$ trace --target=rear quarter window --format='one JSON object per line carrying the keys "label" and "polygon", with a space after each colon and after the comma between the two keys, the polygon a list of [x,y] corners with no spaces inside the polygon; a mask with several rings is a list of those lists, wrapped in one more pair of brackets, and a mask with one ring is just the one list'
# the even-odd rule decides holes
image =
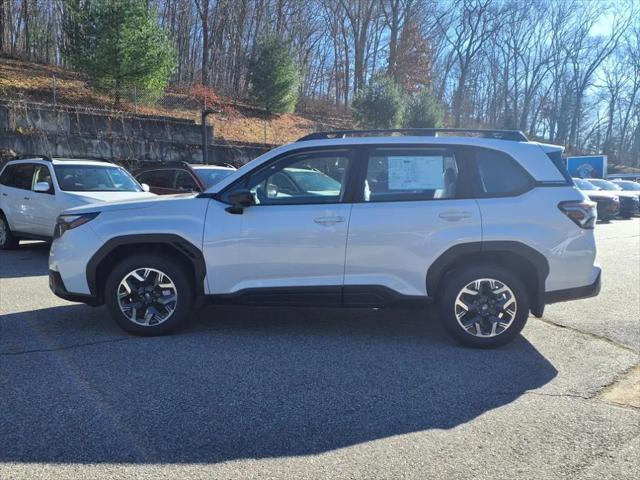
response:
{"label": "rear quarter window", "polygon": [[533,179],[515,159],[505,153],[495,150],[480,148],[469,148],[470,157],[475,168],[472,169],[474,192],[478,197],[492,197],[513,196],[521,194],[533,187]]}

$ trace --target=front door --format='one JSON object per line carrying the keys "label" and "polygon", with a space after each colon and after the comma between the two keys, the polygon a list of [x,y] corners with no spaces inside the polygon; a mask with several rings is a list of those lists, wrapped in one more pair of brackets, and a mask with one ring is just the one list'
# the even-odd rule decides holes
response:
{"label": "front door", "polygon": [[324,149],[282,156],[235,185],[230,189],[250,189],[256,202],[239,214],[228,213],[226,204],[213,200],[208,210],[204,238],[204,246],[210,292],[214,294],[250,294],[261,302],[290,300],[299,304],[324,302],[328,304],[340,303],[344,269],[344,260],[349,219],[352,205],[345,202],[345,191],[353,162],[351,150]]}
{"label": "front door", "polygon": [[34,187],[39,182],[47,182],[50,186],[49,192],[37,192],[32,189],[30,193],[30,198],[32,230],[32,234],[48,237],[52,237],[54,232],[57,216],[61,213],[60,206],[56,201],[55,192],[49,166],[40,164],[36,168],[32,186]]}

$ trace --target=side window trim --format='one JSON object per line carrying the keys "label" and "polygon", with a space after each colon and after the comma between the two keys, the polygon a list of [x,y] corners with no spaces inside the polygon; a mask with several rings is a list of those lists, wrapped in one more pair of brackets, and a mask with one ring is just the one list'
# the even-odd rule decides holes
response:
{"label": "side window trim", "polygon": [[[343,192],[340,199],[334,202],[287,204],[282,203],[282,206],[307,205],[332,205],[349,203],[352,196],[351,190],[353,186],[352,179],[355,167],[358,163],[358,154],[359,146],[355,145],[315,147],[300,148],[288,151],[274,157],[257,168],[247,172],[241,177],[226,187],[216,195],[216,199],[224,203],[229,204],[228,197],[229,194],[239,188],[248,188],[249,183],[254,175],[260,175],[274,164],[288,157],[294,157],[307,154],[316,154],[344,152],[349,161],[345,175]],[[267,204],[265,205],[254,205],[257,207],[280,206],[277,204]]]}

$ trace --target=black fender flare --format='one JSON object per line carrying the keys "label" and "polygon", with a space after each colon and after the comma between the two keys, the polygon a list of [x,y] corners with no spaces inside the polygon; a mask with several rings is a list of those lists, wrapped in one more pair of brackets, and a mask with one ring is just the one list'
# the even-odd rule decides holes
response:
{"label": "black fender flare", "polygon": [[192,243],[183,237],[175,234],[131,234],[111,238],[106,242],[96,251],[87,264],[86,271],[86,277],[88,286],[92,296],[100,298],[100,292],[98,292],[97,272],[98,267],[105,258],[118,247],[129,245],[152,244],[168,246],[188,260],[193,266],[195,276],[194,280],[195,284],[196,292],[198,296],[204,295],[204,281],[206,274],[206,264],[202,251]]}
{"label": "black fender flare", "polygon": [[428,295],[433,296],[438,289],[439,284],[444,276],[457,259],[470,254],[478,254],[481,260],[482,254],[490,252],[497,253],[503,252],[516,255],[528,261],[534,268],[536,272],[535,287],[535,294],[531,299],[531,312],[536,316],[542,316],[545,304],[545,284],[549,271],[549,265],[545,256],[533,248],[523,243],[516,241],[487,241],[483,242],[472,242],[459,244],[451,247],[444,252],[432,263],[427,272],[426,285]]}

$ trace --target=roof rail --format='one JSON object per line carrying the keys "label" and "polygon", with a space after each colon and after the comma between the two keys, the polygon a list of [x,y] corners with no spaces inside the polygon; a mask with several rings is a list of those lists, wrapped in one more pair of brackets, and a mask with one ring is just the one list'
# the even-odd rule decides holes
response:
{"label": "roof rail", "polygon": [[48,161],[51,162],[52,158],[46,155],[30,154],[21,154],[23,155],[19,155],[14,159],[18,160],[37,159]]}
{"label": "roof rail", "polygon": [[303,141],[327,139],[366,136],[392,136],[389,134],[396,134],[412,136],[425,136],[436,137],[440,134],[451,134],[451,136],[477,136],[484,138],[526,142],[529,140],[523,132],[516,130],[484,129],[442,128],[404,128],[400,129],[383,129],[361,130],[343,130],[320,132],[314,132],[299,139],[296,141]]}

